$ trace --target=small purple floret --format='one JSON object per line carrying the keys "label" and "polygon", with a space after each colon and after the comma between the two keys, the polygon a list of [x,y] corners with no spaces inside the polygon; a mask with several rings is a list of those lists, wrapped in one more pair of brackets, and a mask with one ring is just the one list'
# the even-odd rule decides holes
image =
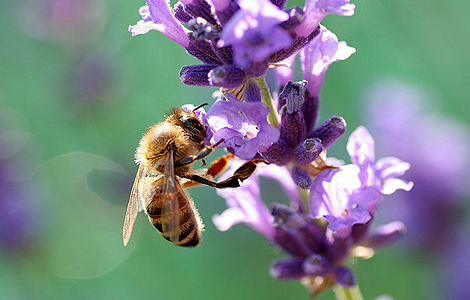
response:
{"label": "small purple floret", "polygon": [[221,46],[231,45],[234,49],[235,63],[242,68],[249,68],[252,63],[261,63],[267,60],[271,54],[290,46],[292,40],[289,34],[285,30],[278,26],[282,22],[288,20],[289,15],[274,5],[268,0],[242,0],[238,2],[240,8],[226,25],[222,32],[219,44]]}
{"label": "small purple floret", "polygon": [[209,129],[212,133],[211,144],[215,144],[220,141],[224,140],[219,146],[232,148],[238,157],[246,159],[252,159],[259,152],[267,150],[271,145],[279,139],[279,130],[275,127],[268,124],[267,119],[270,109],[266,107],[260,102],[242,102],[234,98],[230,101],[218,101],[211,107],[207,114]]}

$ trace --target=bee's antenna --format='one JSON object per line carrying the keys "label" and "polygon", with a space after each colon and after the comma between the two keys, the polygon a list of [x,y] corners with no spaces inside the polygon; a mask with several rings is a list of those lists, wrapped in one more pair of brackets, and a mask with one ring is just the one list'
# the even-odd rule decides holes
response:
{"label": "bee's antenna", "polygon": [[209,104],[208,103],[204,103],[199,105],[193,109],[193,112],[199,109],[200,108],[205,106]]}

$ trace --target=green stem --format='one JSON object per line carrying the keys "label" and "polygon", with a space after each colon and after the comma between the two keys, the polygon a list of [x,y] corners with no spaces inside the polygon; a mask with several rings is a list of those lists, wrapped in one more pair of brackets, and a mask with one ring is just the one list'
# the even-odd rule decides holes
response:
{"label": "green stem", "polygon": [[279,116],[277,113],[277,109],[274,104],[274,102],[267,84],[264,77],[259,77],[255,78],[256,81],[260,87],[261,92],[262,102],[266,105],[271,109],[271,111],[268,116],[268,120],[270,124],[276,127],[278,127],[279,121]]}
{"label": "green stem", "polygon": [[364,300],[364,299],[361,293],[358,285],[355,286],[351,288],[346,288],[340,285],[336,285],[333,289],[337,300]]}

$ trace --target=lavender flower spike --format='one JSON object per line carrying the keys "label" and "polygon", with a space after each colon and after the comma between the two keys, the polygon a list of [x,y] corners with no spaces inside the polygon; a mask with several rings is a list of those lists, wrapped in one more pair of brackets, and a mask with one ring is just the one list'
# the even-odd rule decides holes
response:
{"label": "lavender flower spike", "polygon": [[225,26],[222,32],[219,46],[225,46],[229,45],[233,46],[235,62],[240,68],[248,68],[254,63],[263,63],[274,53],[280,50],[291,46],[291,36],[285,30],[278,26],[282,22],[288,20],[289,15],[267,0],[240,0],[238,3],[240,8]]}
{"label": "lavender flower spike", "polygon": [[143,19],[139,21],[136,25],[130,25],[128,29],[132,34],[133,36],[147,33],[151,30],[155,30],[159,31],[172,40],[184,47],[189,46],[189,40],[186,29],[184,28],[174,16],[170,9],[168,0],[147,0],[147,5],[143,6],[138,10]]}

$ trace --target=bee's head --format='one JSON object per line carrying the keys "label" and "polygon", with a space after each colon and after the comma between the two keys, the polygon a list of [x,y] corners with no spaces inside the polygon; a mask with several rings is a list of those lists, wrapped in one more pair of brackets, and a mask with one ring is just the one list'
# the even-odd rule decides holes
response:
{"label": "bee's head", "polygon": [[195,112],[199,108],[203,106],[199,106],[193,109],[188,109],[179,107],[173,109],[171,114],[168,116],[167,121],[175,124],[178,126],[182,127],[184,131],[188,134],[191,140],[195,142],[200,143],[205,139],[206,135],[206,128]]}

